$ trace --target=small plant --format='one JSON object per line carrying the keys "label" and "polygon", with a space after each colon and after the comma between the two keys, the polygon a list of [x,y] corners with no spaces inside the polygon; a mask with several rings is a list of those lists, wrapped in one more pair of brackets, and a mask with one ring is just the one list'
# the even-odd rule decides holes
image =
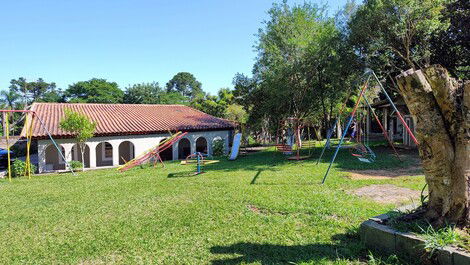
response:
{"label": "small plant", "polygon": [[[27,163],[23,161],[18,159],[12,163],[11,168],[12,177],[18,177],[27,176],[26,164]],[[36,167],[32,164],[30,164],[30,174],[32,175],[36,171]]]}
{"label": "small plant", "polygon": [[427,184],[425,184],[421,191],[420,196],[421,206],[425,206],[426,202],[427,198],[428,200],[428,195],[425,195],[425,190],[427,186]]}
{"label": "small plant", "polygon": [[76,160],[72,161],[69,164],[72,169],[73,170],[75,171],[83,169],[83,167],[84,167],[82,162],[78,161],[74,161]]}
{"label": "small plant", "polygon": [[[82,161],[84,161],[84,155],[86,147],[86,143],[89,138],[93,137],[97,124],[91,120],[85,115],[74,111],[70,109],[64,109],[65,115],[60,122],[60,128],[65,131],[69,132],[75,135],[75,138],[80,150]],[[84,169],[82,166],[82,172]]]}
{"label": "small plant", "polygon": [[11,145],[10,149],[14,156],[15,157],[19,157],[26,156],[26,149],[24,145],[18,145],[16,144],[12,146]]}
{"label": "small plant", "polygon": [[421,226],[420,228],[422,231],[425,242],[423,247],[430,253],[430,257],[432,257],[437,249],[441,249],[446,246],[454,243],[458,240],[459,236],[456,232],[454,227],[449,226],[438,230],[434,229],[430,224],[425,231]]}
{"label": "small plant", "polygon": [[224,153],[224,141],[220,139],[218,139],[213,142],[213,155],[216,156],[222,156]]}
{"label": "small plant", "polygon": [[375,257],[372,252],[369,251],[369,253],[367,256],[368,259],[367,264],[372,265],[380,265],[391,264],[389,265],[396,264],[401,264],[400,259],[395,255],[388,256],[386,259],[382,259],[381,257]]}

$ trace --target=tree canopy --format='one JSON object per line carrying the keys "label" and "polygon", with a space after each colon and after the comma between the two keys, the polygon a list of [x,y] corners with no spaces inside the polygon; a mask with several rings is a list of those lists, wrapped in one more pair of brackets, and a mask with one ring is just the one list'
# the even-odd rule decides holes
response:
{"label": "tree canopy", "polygon": [[57,85],[53,82],[49,83],[44,81],[42,78],[39,78],[35,81],[29,82],[23,77],[19,77],[21,78],[11,80],[9,90],[10,90],[9,94],[11,95],[16,94],[20,96],[16,100],[20,101],[24,104],[29,105],[34,101],[39,102],[60,102],[62,99],[62,91],[55,86]]}
{"label": "tree canopy", "polygon": [[349,38],[352,44],[365,60],[368,65],[374,69],[380,69],[389,68],[392,70],[414,68],[430,65],[431,52],[430,52],[433,33],[446,29],[448,22],[441,20],[444,7],[445,0],[366,0],[363,5],[360,5],[355,13],[351,18],[348,24],[351,33]]}
{"label": "tree canopy", "polygon": [[440,20],[443,23],[449,22],[449,27],[445,30],[437,31],[431,41],[431,62],[440,64],[445,67],[455,76],[466,80],[470,79],[470,1],[464,0],[459,0],[455,1],[449,1],[443,10]]}
{"label": "tree canopy", "polygon": [[356,55],[345,40],[346,36],[338,27],[335,19],[327,17],[324,8],[308,3],[290,6],[285,2],[275,5],[268,11],[269,19],[264,22],[264,27],[259,30],[256,48],[258,55],[253,68],[253,78],[238,73],[234,78],[234,99],[249,112],[249,123],[251,127],[268,129],[272,132],[277,129],[278,120],[288,117],[320,119],[323,127],[328,127],[331,119],[351,83],[361,70],[360,63]]}
{"label": "tree canopy", "polygon": [[93,103],[118,103],[122,102],[124,93],[118,86],[116,82],[109,82],[104,79],[93,78],[87,81],[82,81],[72,84],[68,88],[65,92],[65,96],[68,102]]}
{"label": "tree canopy", "polygon": [[166,85],[167,92],[178,92],[185,97],[190,98],[188,99],[193,100],[199,96],[203,93],[202,89],[202,85],[194,76],[194,75],[188,72],[179,72],[171,80],[170,79]]}

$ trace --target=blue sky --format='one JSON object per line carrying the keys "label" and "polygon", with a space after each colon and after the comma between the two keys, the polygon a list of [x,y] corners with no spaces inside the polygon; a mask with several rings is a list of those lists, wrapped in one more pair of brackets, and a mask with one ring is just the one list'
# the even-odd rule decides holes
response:
{"label": "blue sky", "polygon": [[[254,35],[267,17],[265,12],[271,7],[273,0],[195,0],[191,1],[109,0],[56,1],[18,0],[2,2],[0,12],[0,89],[7,89],[12,78],[24,77],[31,81],[41,77],[49,82],[54,80],[60,88],[66,89],[69,84],[94,77],[103,78],[117,82],[122,89],[129,84],[157,81],[163,86],[177,72],[185,71],[193,73],[202,84],[205,91],[215,93],[220,87],[232,87],[231,81],[236,72],[250,73],[256,53],[252,49],[256,39]],[[325,1],[314,0],[313,3],[328,3],[331,14],[343,6],[346,0]],[[299,3],[304,2],[290,0],[289,3]]]}

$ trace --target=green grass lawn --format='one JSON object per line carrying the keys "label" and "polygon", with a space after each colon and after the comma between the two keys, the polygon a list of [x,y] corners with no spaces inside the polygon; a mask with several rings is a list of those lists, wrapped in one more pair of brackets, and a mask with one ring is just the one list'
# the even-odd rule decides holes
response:
{"label": "green grass lawn", "polygon": [[[360,223],[370,217],[393,209],[395,205],[383,205],[349,194],[349,190],[372,184],[389,184],[420,190],[424,184],[424,177],[404,177],[388,180],[352,180],[345,177],[345,169],[396,168],[409,165],[411,160],[401,163],[390,154],[378,154],[377,163],[367,164],[359,162],[343,149],[325,185],[319,184],[327,167],[332,151],[327,151],[324,161],[317,166],[314,159],[301,162],[289,162],[279,153],[266,151],[242,157],[235,161],[223,161],[205,167],[207,173],[197,176],[186,176],[186,172],[194,170],[195,166],[182,166],[175,162],[166,164],[165,168],[137,168],[120,174],[114,169],[84,172],[76,175],[62,174],[36,176],[31,179],[15,179],[10,183],[5,180],[0,180],[0,195],[2,202],[0,206],[0,264],[229,264],[347,264],[365,261],[368,253],[362,246],[356,232]],[[321,149],[315,149],[315,158]]]}

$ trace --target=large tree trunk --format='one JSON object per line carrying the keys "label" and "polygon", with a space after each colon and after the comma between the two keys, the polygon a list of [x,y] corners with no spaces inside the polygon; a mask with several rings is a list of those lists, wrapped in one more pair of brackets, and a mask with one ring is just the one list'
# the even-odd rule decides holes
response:
{"label": "large tree trunk", "polygon": [[435,225],[440,225],[446,222],[468,225],[470,221],[470,205],[469,201],[470,193],[470,82],[460,83],[450,77],[446,69],[440,66],[432,66],[422,70],[408,70],[397,77],[399,89],[412,115],[417,118],[416,129],[416,136],[419,142],[419,152],[422,160],[429,192],[429,199],[427,216]]}

